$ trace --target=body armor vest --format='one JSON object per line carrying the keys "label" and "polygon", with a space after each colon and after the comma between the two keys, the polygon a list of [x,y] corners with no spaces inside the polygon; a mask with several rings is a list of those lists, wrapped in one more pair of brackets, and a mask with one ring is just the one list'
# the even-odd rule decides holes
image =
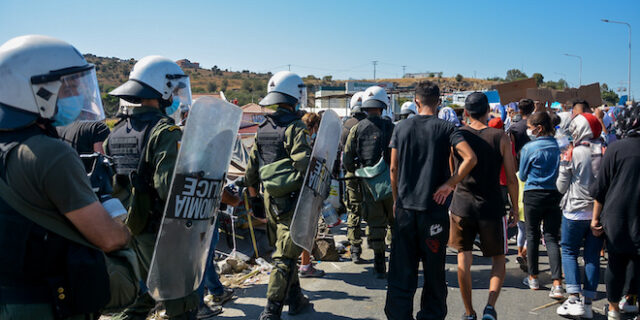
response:
{"label": "body armor vest", "polygon": [[288,125],[294,121],[299,119],[299,115],[292,113],[276,113],[275,115],[266,115],[266,120],[261,123],[256,134],[256,141],[262,165],[266,165],[285,158],[289,156],[287,151],[284,146],[285,134]]}
{"label": "body armor vest", "polygon": [[154,112],[128,116],[119,122],[109,136],[108,143],[108,148],[109,154],[113,159],[116,175],[129,177],[132,172],[137,170],[143,155],[143,152],[149,137],[151,130],[163,117],[162,115]]}
{"label": "body armor vest", "polygon": [[366,167],[375,165],[380,159],[388,148],[391,137],[393,126],[390,121],[377,117],[369,117],[359,122],[356,131],[357,142],[356,147],[356,153],[358,157],[360,166]]}
{"label": "body armor vest", "polygon": [[[72,242],[40,226],[15,210],[5,201],[0,197],[0,261],[0,304],[7,303],[38,303],[50,301],[50,295],[46,288],[48,278],[65,277],[67,252],[72,244]],[[27,129],[0,134],[0,179],[6,179],[7,159],[10,152],[29,138],[40,134],[44,134],[42,130],[34,126]]]}

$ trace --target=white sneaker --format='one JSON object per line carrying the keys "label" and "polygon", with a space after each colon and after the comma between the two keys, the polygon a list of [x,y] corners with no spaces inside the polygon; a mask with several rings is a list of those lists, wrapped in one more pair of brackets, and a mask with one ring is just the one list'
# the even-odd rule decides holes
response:
{"label": "white sneaker", "polygon": [[617,311],[613,310],[609,310],[607,313],[608,320],[620,320],[620,313]]}
{"label": "white sneaker", "polygon": [[523,283],[525,285],[529,287],[530,289],[535,290],[539,290],[539,282],[537,278],[531,278],[528,276],[524,278]]}
{"label": "white sneaker", "polygon": [[563,304],[557,308],[557,314],[563,316],[583,316],[585,313],[585,308],[582,302],[577,296],[571,295],[569,298],[565,300]]}
{"label": "white sneaker", "polygon": [[549,297],[554,299],[558,299],[559,300],[564,298],[564,295],[565,291],[562,286],[552,286],[551,291],[550,289]]}

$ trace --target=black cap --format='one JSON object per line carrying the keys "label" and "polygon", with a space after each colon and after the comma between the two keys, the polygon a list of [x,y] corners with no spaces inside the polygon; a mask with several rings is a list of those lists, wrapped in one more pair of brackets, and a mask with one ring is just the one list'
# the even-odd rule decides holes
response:
{"label": "black cap", "polygon": [[489,104],[487,96],[481,92],[472,92],[465,100],[465,109],[472,115],[483,115],[488,112],[489,108]]}

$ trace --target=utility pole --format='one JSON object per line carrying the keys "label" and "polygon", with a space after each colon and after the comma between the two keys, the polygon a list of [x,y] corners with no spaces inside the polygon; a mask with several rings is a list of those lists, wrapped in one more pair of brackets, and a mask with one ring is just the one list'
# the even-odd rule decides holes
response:
{"label": "utility pole", "polygon": [[581,86],[582,82],[581,83],[582,69],[582,57],[577,55],[565,53],[564,55],[570,57],[578,58],[579,60],[579,86]]}
{"label": "utility pole", "polygon": [[286,65],[288,66],[288,71],[291,71],[291,64]]}
{"label": "utility pole", "polygon": [[629,30],[629,39],[628,43],[629,51],[628,72],[628,86],[627,93],[628,101],[631,101],[631,26],[629,23],[620,21],[614,21],[606,19],[601,19],[602,22],[608,23],[623,24],[627,26]]}
{"label": "utility pole", "polygon": [[373,79],[375,82],[376,78],[376,66],[378,62],[379,61],[372,61],[373,65]]}
{"label": "utility pole", "polygon": [[406,73],[405,70],[406,72],[406,66],[402,66],[403,73],[402,74],[403,79]]}

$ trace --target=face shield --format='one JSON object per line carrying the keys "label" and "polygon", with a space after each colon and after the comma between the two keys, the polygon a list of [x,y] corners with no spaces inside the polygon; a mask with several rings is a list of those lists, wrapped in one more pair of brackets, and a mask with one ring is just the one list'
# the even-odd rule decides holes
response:
{"label": "face shield", "polygon": [[307,101],[308,97],[307,92],[307,88],[303,83],[301,86],[300,94],[301,94],[299,103],[301,108],[306,109],[307,107]]}
{"label": "face shield", "polygon": [[170,116],[177,122],[181,122],[181,114],[189,110],[192,103],[192,96],[191,91],[190,80],[188,76],[184,75],[168,75],[167,78],[171,80],[173,90],[172,95],[172,104],[165,109],[166,113]]}
{"label": "face shield", "polygon": [[103,120],[105,116],[96,75],[94,67],[89,69],[79,72],[61,76],[59,80],[61,85],[58,91],[56,105],[56,111],[53,117],[54,122],[53,126],[65,126],[76,120],[85,121],[96,121]]}

